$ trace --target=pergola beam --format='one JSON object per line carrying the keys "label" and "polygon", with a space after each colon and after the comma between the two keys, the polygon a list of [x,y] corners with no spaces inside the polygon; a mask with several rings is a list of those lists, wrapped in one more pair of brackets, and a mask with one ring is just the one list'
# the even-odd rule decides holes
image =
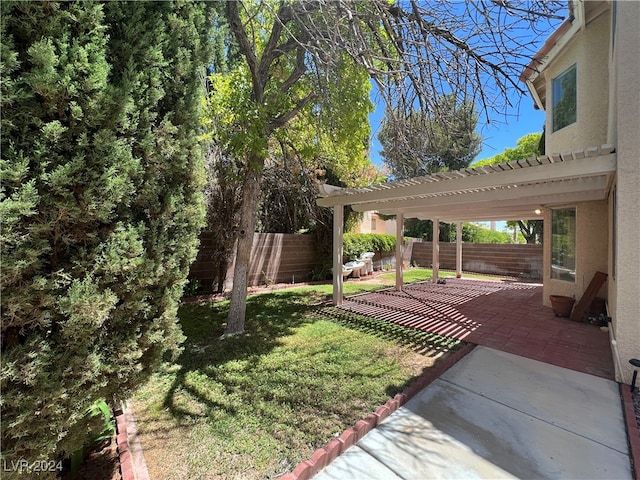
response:
{"label": "pergola beam", "polygon": [[456,228],[456,278],[462,278],[462,223],[457,221]]}
{"label": "pergola beam", "polygon": [[535,219],[534,210],[542,206],[547,207],[587,201],[603,200],[607,198],[607,189],[600,189],[564,194],[557,194],[552,197],[546,196],[537,196],[508,201],[497,200],[490,202],[474,202],[471,194],[467,204],[445,206],[437,204],[431,204],[425,200],[425,204],[420,207],[416,207],[397,209],[377,209],[378,212],[387,215],[394,215],[401,212],[408,218],[422,218],[426,216],[430,218],[436,215],[442,219],[452,221],[456,220],[467,221],[482,220]]}
{"label": "pergola beam", "polygon": [[342,274],[343,266],[343,224],[344,210],[343,205],[336,205],[333,209],[333,305],[338,306],[342,305],[343,301],[343,278]]}
{"label": "pergola beam", "polygon": [[492,171],[488,173],[479,173],[463,176],[446,175],[427,177],[410,182],[399,182],[387,185],[383,188],[364,188],[342,193],[337,192],[317,200],[318,205],[328,207],[340,204],[354,205],[359,203],[376,202],[384,200],[402,199],[415,196],[453,193],[471,191],[478,189],[502,188],[511,185],[522,185],[532,183],[554,181],[566,179],[586,177],[597,175],[608,174],[615,172],[616,164],[616,157],[614,153],[591,157],[578,160],[564,161],[502,171]]}
{"label": "pergola beam", "polygon": [[403,229],[404,219],[403,214],[398,214],[396,221],[396,268],[395,289],[398,291],[402,291],[403,283],[403,250],[404,248],[403,239],[404,227]]}
{"label": "pergola beam", "polygon": [[433,238],[432,245],[432,282],[437,284],[439,275],[439,219],[435,218],[432,221],[433,230],[432,231]]}
{"label": "pergola beam", "polygon": [[500,201],[515,200],[520,204],[529,203],[537,198],[542,201],[544,196],[563,195],[588,191],[607,190],[609,183],[608,175],[599,175],[599,176],[576,180],[552,182],[526,185],[511,185],[495,189],[483,189],[479,191],[471,191],[462,193],[428,197],[424,195],[408,199],[381,201],[357,204],[352,206],[353,210],[360,212],[375,210],[401,209],[422,208],[430,203],[436,203],[440,206],[468,205],[470,203],[495,202],[498,197]]}

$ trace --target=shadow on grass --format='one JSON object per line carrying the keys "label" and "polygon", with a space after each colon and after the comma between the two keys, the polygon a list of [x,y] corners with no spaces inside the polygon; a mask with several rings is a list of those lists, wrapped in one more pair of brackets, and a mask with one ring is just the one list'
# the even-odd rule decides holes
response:
{"label": "shadow on grass", "polygon": [[409,385],[420,373],[416,374],[425,365],[417,355],[405,364],[398,358],[406,359],[407,350],[393,347],[393,342],[432,358],[455,347],[451,340],[367,317],[340,318],[340,310],[322,306],[331,291],[315,287],[272,292],[253,296],[247,300],[246,334],[219,340],[225,326],[229,302],[217,302],[182,305],[179,314],[186,339],[183,354],[154,379],[157,403],[148,411],[152,418],[154,408],[166,411],[179,427],[184,427],[191,444],[193,435],[207,436],[201,449],[217,452],[218,458],[212,467],[222,476],[231,477],[233,469],[252,469],[269,478],[284,474],[311,453]]}
{"label": "shadow on grass", "polygon": [[215,366],[236,361],[245,364],[258,363],[260,358],[282,344],[281,339],[294,333],[296,329],[314,320],[309,315],[325,297],[317,292],[302,290],[297,291],[289,290],[250,296],[247,302],[245,333],[220,340],[220,336],[224,333],[229,306],[229,301],[206,302],[186,304],[181,306],[178,313],[185,339],[183,352],[176,362],[180,369],[176,374],[173,384],[165,398],[164,407],[169,409],[174,417],[197,416],[187,410],[176,405],[175,397],[178,390],[185,390],[196,400],[202,402],[211,408],[221,408],[233,414],[237,407],[213,401],[210,393],[189,387],[184,378],[190,371],[210,370],[212,379],[216,379]]}

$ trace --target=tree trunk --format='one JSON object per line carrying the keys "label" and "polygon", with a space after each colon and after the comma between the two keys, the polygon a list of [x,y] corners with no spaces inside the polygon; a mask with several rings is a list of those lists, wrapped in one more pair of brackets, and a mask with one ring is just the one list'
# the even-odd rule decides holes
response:
{"label": "tree trunk", "polygon": [[245,324],[247,292],[247,284],[251,252],[257,217],[257,207],[260,195],[260,180],[265,159],[253,159],[249,162],[249,166],[243,186],[242,201],[240,213],[240,224],[237,231],[238,237],[233,283],[229,313],[227,319],[227,325],[222,338],[243,333]]}

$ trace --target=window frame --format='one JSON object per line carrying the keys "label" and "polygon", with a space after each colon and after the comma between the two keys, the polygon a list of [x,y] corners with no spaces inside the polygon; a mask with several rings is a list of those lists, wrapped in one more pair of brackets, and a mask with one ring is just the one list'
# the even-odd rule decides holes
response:
{"label": "window frame", "polygon": [[[577,273],[577,229],[578,225],[577,214],[577,208],[574,206],[566,206],[568,207],[552,208],[550,214],[551,222],[550,237],[550,266],[549,275],[552,280],[564,281],[570,283],[576,283]],[[572,232],[573,238],[573,270],[563,261],[559,261],[553,258],[558,255],[555,251],[555,236],[560,234],[555,233],[557,224],[553,214],[561,211],[572,211],[574,220]],[[563,256],[567,253],[560,252]]]}
{"label": "window frame", "polygon": [[[552,109],[551,113],[552,133],[562,129],[577,122],[577,65],[575,63],[551,80],[552,100]],[[562,85],[563,80],[571,74],[573,77],[574,86],[573,107],[573,117],[565,120],[561,123],[559,119],[557,119],[557,105],[568,97],[564,97],[566,92]]]}

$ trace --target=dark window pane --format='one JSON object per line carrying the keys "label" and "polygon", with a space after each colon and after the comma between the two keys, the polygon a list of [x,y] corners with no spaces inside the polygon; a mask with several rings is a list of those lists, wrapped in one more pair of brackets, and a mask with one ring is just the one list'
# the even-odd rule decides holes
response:
{"label": "dark window pane", "polygon": [[577,117],[576,100],[576,67],[575,65],[553,80],[552,85],[552,95],[553,105],[552,109],[553,119],[553,132],[575,122]]}
{"label": "dark window pane", "polygon": [[576,250],[576,212],[575,208],[569,208],[565,209],[551,210],[551,221],[552,225],[551,236],[551,278],[573,282],[575,282]]}

